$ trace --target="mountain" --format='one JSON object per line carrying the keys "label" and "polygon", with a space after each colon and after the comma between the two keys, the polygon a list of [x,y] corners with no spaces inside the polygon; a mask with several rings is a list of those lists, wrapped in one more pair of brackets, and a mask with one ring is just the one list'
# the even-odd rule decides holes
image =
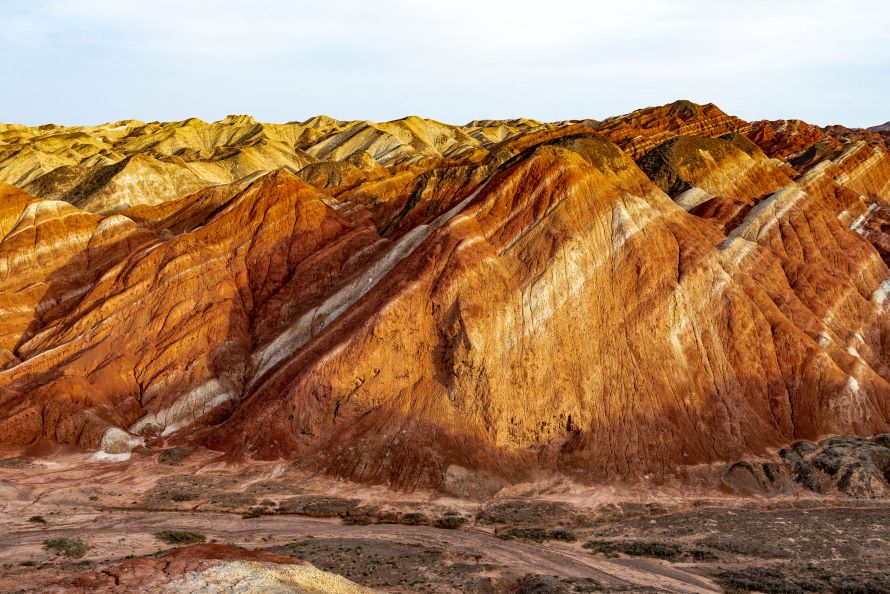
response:
{"label": "mountain", "polygon": [[680,101],[600,121],[479,120],[460,127],[416,117],[381,123],[339,121],[324,115],[291,124],[261,124],[244,115],[217,122],[123,122],[86,128],[0,126],[0,181],[0,232],[0,445],[10,451],[48,452],[61,443],[118,457],[179,444],[202,445],[234,459],[289,459],[302,469],[401,489],[434,488],[453,493],[462,482],[501,485],[553,472],[588,482],[685,479],[696,469],[761,456],[794,441],[838,434],[872,435],[890,430],[890,235],[890,155],[884,137],[872,131],[817,127],[797,120],[749,123],[709,105]]}

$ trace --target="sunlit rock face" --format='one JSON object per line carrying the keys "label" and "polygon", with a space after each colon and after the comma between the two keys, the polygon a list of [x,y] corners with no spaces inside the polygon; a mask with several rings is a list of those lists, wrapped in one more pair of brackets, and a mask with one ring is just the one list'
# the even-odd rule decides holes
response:
{"label": "sunlit rock face", "polygon": [[291,459],[310,470],[407,489],[442,486],[450,467],[500,483],[557,471],[583,481],[683,478],[690,466],[739,460],[797,441],[832,434],[875,434],[890,429],[890,269],[890,153],[880,132],[817,127],[798,121],[749,123],[709,106],[682,101],[598,122],[477,121],[458,127],[415,117],[385,123],[343,122],[324,116],[292,124],[260,124],[243,115],[216,122],[147,123],[128,121],[88,128],[0,126],[0,181],[0,236],[0,443],[19,450],[61,443],[122,457],[131,449],[190,441],[240,458]]}

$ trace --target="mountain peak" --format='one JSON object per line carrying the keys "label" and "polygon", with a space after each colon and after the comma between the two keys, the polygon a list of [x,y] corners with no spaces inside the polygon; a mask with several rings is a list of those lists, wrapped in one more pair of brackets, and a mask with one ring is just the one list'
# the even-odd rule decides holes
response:
{"label": "mountain peak", "polygon": [[321,114],[312,117],[306,120],[301,123],[302,126],[311,128],[332,127],[341,125],[343,122],[327,115]]}
{"label": "mountain peak", "polygon": [[253,116],[247,115],[231,115],[231,114],[215,123],[226,125],[255,125],[257,122]]}

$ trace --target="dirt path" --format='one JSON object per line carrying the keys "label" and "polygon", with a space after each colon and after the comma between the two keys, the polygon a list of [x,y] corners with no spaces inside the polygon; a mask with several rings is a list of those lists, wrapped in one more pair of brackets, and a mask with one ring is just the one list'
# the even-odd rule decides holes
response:
{"label": "dirt path", "polygon": [[591,578],[612,586],[631,585],[681,593],[720,592],[719,588],[704,578],[655,560],[629,560],[596,558],[575,546],[559,543],[536,544],[513,540],[500,540],[489,532],[477,529],[445,530],[422,526],[379,524],[364,526],[343,525],[337,520],[281,515],[244,520],[234,514],[132,511],[75,512],[68,515],[48,514],[46,527],[30,524],[23,526],[19,518],[4,514],[0,520],[0,562],[18,565],[21,561],[42,556],[42,541],[51,538],[80,538],[92,547],[85,559],[100,563],[131,555],[149,554],[166,547],[152,536],[159,530],[187,530],[205,534],[209,539],[251,548],[266,548],[302,539],[352,539],[368,543],[430,546],[475,558],[478,563],[507,568],[518,575],[531,574],[555,575],[570,578]]}

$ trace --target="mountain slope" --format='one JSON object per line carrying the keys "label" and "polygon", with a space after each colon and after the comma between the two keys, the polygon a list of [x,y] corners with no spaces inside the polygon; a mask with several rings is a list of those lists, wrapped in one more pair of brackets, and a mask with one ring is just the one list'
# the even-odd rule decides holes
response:
{"label": "mountain slope", "polygon": [[[403,488],[440,487],[469,471],[511,482],[554,471],[588,481],[671,479],[698,465],[730,462],[825,434],[870,434],[890,430],[890,313],[886,305],[890,276],[890,151],[874,133],[782,123],[747,123],[710,106],[679,102],[597,122],[476,121],[461,128],[413,117],[386,123],[344,122],[320,116],[299,124],[265,125],[241,115],[218,122],[124,123],[88,131],[104,145],[78,162],[70,154],[84,141],[77,133],[6,127],[3,138],[22,158],[0,174],[25,180],[34,197],[9,186],[2,190],[0,257],[0,439],[6,448],[32,448],[58,443],[123,455],[138,445],[199,444],[238,458],[293,459],[304,469]],[[69,163],[44,174],[33,167],[34,150],[47,143]]]}

